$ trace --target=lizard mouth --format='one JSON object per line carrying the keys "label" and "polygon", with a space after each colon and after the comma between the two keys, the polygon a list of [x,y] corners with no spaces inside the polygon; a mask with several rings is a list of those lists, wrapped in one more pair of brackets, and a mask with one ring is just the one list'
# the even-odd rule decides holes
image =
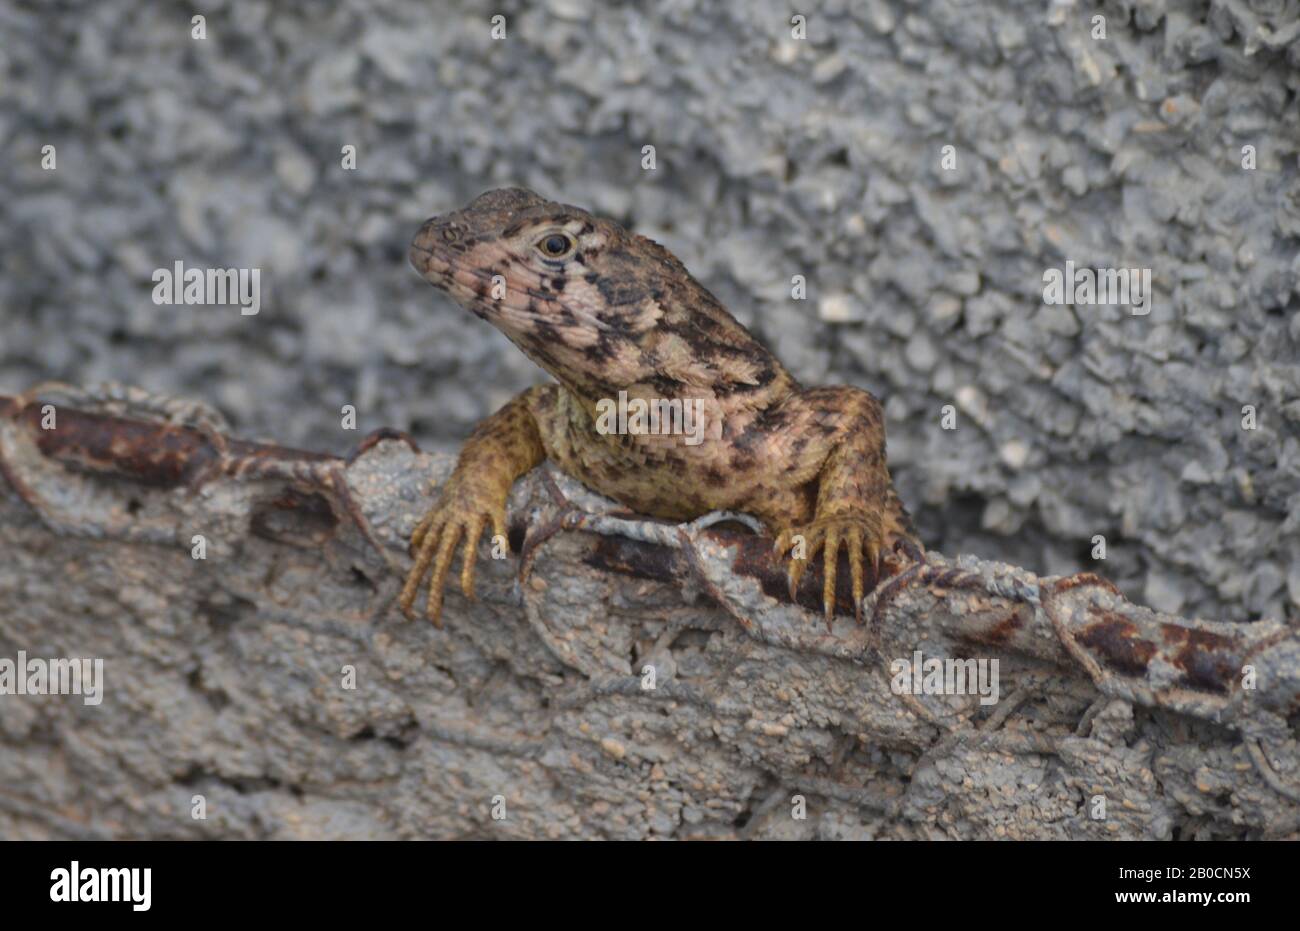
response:
{"label": "lizard mouth", "polygon": [[423,231],[410,246],[407,259],[424,280],[472,313],[503,328],[512,323],[525,328],[531,325],[529,315],[516,310],[507,302],[487,299],[492,282],[490,276],[476,271],[455,260],[455,255],[437,247],[436,240],[432,248],[424,244],[428,240]]}
{"label": "lizard mouth", "polygon": [[411,243],[408,252],[408,262],[422,275],[426,275],[431,271],[441,271],[447,266],[446,260],[439,256],[434,251],[421,243],[421,236]]}
{"label": "lizard mouth", "polygon": [[408,260],[413,268],[429,283],[440,290],[450,292],[454,281],[453,264],[450,258],[439,250],[422,245],[421,237],[417,237],[408,249]]}

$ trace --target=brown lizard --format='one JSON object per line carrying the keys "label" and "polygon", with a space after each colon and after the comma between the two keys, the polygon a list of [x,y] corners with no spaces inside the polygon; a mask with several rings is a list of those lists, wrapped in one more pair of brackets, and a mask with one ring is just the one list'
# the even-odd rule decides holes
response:
{"label": "brown lizard", "polygon": [[[742,511],[759,519],[773,534],[778,554],[795,553],[788,572],[792,598],[808,561],[822,551],[826,620],[832,618],[839,547],[846,548],[854,601],[860,623],[866,557],[879,575],[880,557],[894,541],[916,539],[887,470],[882,409],[870,392],[847,386],[805,388],[661,245],[575,207],[552,202],[521,188],[485,192],[464,208],[426,221],[410,246],[410,261],[423,277],[475,315],[493,324],[558,382],[528,389],[478,425],[466,443],[437,503],[416,527],[410,541],[416,558],[399,600],[409,617],[420,583],[431,573],[426,614],[439,625],[444,585],[458,545],[463,542],[461,586],[473,598],[474,565],[482,532],[506,536],[505,507],[513,482],[545,459],[597,492],[647,516],[682,522],[718,510]],[[672,401],[697,412],[695,432],[633,429],[634,418],[620,426],[609,414],[622,391],[627,402],[659,403],[669,421]]]}

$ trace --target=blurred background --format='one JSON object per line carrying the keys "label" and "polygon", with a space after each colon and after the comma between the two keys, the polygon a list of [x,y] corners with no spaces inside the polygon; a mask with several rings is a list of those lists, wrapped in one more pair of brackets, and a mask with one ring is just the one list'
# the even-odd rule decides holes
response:
{"label": "blurred background", "polygon": [[[453,452],[477,420],[544,375],[497,333],[439,296],[406,265],[406,245],[422,221],[493,187],[517,184],[611,217],[665,244],[805,382],[861,385],[886,403],[892,471],[929,547],[1007,560],[1040,572],[1101,571],[1137,600],[1170,611],[1233,619],[1300,614],[1300,10],[1293,0],[1074,2],[667,2],[204,2],[0,2],[0,393],[14,394],[46,378],[90,385],[113,379],[214,404],[243,436],[339,453],[381,424],[410,430],[424,447]],[[1121,307],[1044,305],[1043,272],[1076,265],[1152,268],[1156,295],[1148,317]],[[153,304],[151,274],[181,260],[188,266],[261,268],[261,311]],[[359,433],[339,429],[343,404],[359,408]],[[793,275],[806,276],[807,300],[791,300]],[[1242,430],[1242,406],[1255,406],[1258,429]],[[1106,562],[1091,558],[1096,534],[1106,537]],[[958,428],[941,429],[942,408],[952,404]],[[205,15],[206,39],[192,38],[194,13]],[[42,170],[44,146],[55,146],[57,169]],[[643,146],[655,146],[656,169],[642,169]],[[342,168],[343,146],[355,146],[356,170]],[[495,14],[505,16],[505,38],[491,38]],[[806,38],[792,36],[794,13],[805,17]],[[950,144],[957,168],[940,168]]]}

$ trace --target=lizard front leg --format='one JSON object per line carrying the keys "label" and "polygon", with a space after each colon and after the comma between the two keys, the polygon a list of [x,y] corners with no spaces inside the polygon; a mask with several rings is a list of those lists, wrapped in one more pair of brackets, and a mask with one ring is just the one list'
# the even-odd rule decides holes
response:
{"label": "lizard front leg", "polygon": [[461,586],[465,596],[472,599],[474,567],[480,536],[490,523],[494,535],[506,536],[506,503],[514,482],[546,458],[534,410],[539,402],[558,389],[554,384],[526,390],[478,425],[461,450],[455,469],[443,486],[437,503],[429,510],[412,533],[411,546],[416,558],[399,598],[400,607],[408,617],[414,617],[412,606],[425,575],[431,576],[425,615],[440,628],[443,589],[458,543],[463,539]]}
{"label": "lizard front leg", "polygon": [[789,573],[792,601],[801,577],[809,562],[820,551],[823,556],[823,606],[828,627],[834,612],[838,555],[841,544],[847,550],[856,620],[862,622],[861,605],[865,592],[865,558],[872,562],[875,579],[879,579],[881,557],[895,539],[916,540],[906,512],[893,489],[886,462],[883,412],[873,396],[859,389],[838,387],[811,389],[794,401],[807,409],[802,420],[801,433],[819,438],[808,444],[804,456],[823,457],[816,473],[816,499],[811,522],[793,525],[781,523],[774,549],[784,555],[803,537],[803,558],[792,558]]}

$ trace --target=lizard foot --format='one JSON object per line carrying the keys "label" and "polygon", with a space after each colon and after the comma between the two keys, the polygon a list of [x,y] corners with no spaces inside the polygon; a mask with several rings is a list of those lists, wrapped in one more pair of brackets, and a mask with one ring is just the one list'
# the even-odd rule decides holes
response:
{"label": "lizard foot", "polygon": [[499,500],[481,489],[477,489],[453,475],[444,487],[439,502],[426,513],[411,535],[411,549],[417,560],[408,575],[398,603],[406,617],[414,618],[413,604],[424,577],[429,574],[430,582],[425,615],[440,629],[444,585],[454,557],[457,544],[463,539],[461,586],[466,597],[472,599],[474,568],[479,541],[485,528],[490,524],[494,535],[507,538],[505,500]]}
{"label": "lizard foot", "polygon": [[886,545],[885,533],[878,517],[863,512],[839,516],[818,518],[804,527],[787,529],[780,532],[774,545],[774,552],[781,556],[791,551],[802,537],[803,551],[791,557],[788,573],[791,600],[795,601],[799,582],[808,564],[819,550],[823,555],[823,608],[828,629],[832,626],[836,596],[836,584],[838,555],[841,544],[848,550],[855,618],[859,625],[863,623],[862,604],[865,593],[864,555],[871,561],[876,579],[880,578],[880,559]]}

